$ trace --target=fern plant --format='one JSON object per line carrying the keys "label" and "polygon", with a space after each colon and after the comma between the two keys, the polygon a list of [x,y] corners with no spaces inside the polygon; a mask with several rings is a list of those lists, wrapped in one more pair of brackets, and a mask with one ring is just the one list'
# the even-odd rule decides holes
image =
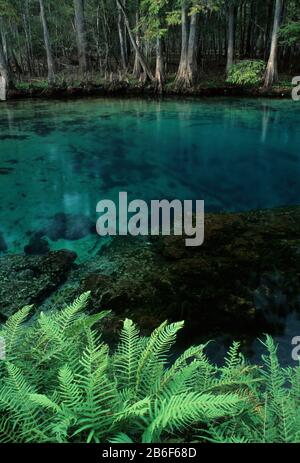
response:
{"label": "fern plant", "polygon": [[217,418],[233,416],[243,407],[244,402],[237,387],[231,390],[216,378],[214,385],[219,387],[209,388],[205,380],[201,386],[200,378],[208,362],[203,353],[204,346],[192,347],[185,352],[170,366],[168,357],[178,332],[183,326],[183,322],[168,324],[164,323],[154,331],[149,338],[141,337],[138,329],[132,321],[126,319],[120,335],[120,342],[112,355],[109,351],[109,347],[101,341],[100,330],[94,328],[108,312],[92,315],[85,314],[83,310],[89,296],[87,292],[69,306],[58,312],[41,313],[34,323],[25,323],[32,307],[26,307],[11,317],[1,329],[0,336],[6,340],[6,360],[1,362],[0,395],[0,441],[5,442],[92,442],[132,440],[147,442],[158,442],[167,435],[182,432],[195,423],[207,423]]}
{"label": "fern plant", "polygon": [[175,323],[169,325],[165,322],[153,332],[149,339],[140,337],[138,329],[131,320],[125,320],[121,336],[121,340],[112,359],[112,371],[121,393],[126,399],[129,406],[140,404],[147,404],[143,413],[130,422],[125,422],[121,433],[114,437],[111,442],[124,442],[124,438],[129,439],[128,435],[140,438],[143,443],[150,442],[159,442],[163,435],[178,433],[198,422],[206,422],[221,417],[235,415],[243,405],[243,399],[238,395],[239,387],[229,391],[217,377],[217,373],[215,369],[210,381],[217,387],[212,391],[205,382],[201,385],[201,379],[204,367],[209,368],[209,363],[203,353],[204,345],[192,347],[185,351],[172,365],[168,365],[168,355],[175,341],[178,331],[183,328],[183,322]]}
{"label": "fern plant", "polygon": [[268,353],[264,358],[264,368],[250,365],[240,353],[238,343],[233,344],[226,355],[223,366],[218,367],[210,362],[205,353],[206,345],[192,346],[171,362],[170,355],[178,333],[183,327],[183,322],[171,323],[164,322],[148,337],[141,337],[137,326],[131,320],[125,319],[118,344],[113,350],[101,340],[101,320],[108,315],[108,310],[91,316],[84,311],[90,293],[85,293],[70,305],[55,312],[40,313],[34,321],[29,320],[31,307],[25,307],[10,318],[0,330],[0,337],[5,340],[6,358],[0,362],[0,442],[34,442],[38,443],[97,442],[127,443],[132,442],[166,442],[170,439],[187,440],[194,438],[197,428],[201,441],[230,442],[298,442],[299,438],[300,368],[282,369],[278,362],[276,348],[271,338],[266,337],[265,346]]}
{"label": "fern plant", "polygon": [[226,82],[237,85],[249,86],[253,86],[261,84],[263,77],[265,69],[265,65],[264,61],[260,60],[243,60],[234,64],[231,68]]}
{"label": "fern plant", "polygon": [[286,369],[281,367],[278,360],[277,351],[277,347],[270,336],[266,336],[266,340],[262,342],[267,351],[267,355],[262,355],[263,366],[257,370],[259,380],[254,388],[249,389],[249,403],[254,405],[247,408],[238,416],[222,422],[217,422],[209,426],[209,431],[205,433],[202,437],[214,442],[231,443],[235,442],[244,443],[300,443],[300,367]]}

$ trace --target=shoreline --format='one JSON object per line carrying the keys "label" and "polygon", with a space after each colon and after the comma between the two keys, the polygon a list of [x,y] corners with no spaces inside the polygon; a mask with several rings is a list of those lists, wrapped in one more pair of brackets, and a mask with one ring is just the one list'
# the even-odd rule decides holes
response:
{"label": "shoreline", "polygon": [[131,85],[125,82],[115,82],[102,85],[91,84],[84,86],[53,87],[43,88],[36,86],[20,89],[17,88],[9,90],[6,102],[30,99],[73,99],[89,97],[98,97],[153,98],[160,99],[165,97],[183,99],[188,98],[217,97],[250,98],[291,99],[291,88],[283,87],[275,87],[267,91],[260,87],[241,87],[229,85],[215,87],[201,86],[189,89],[178,89],[167,85],[162,93],[158,93],[155,87],[148,85]]}

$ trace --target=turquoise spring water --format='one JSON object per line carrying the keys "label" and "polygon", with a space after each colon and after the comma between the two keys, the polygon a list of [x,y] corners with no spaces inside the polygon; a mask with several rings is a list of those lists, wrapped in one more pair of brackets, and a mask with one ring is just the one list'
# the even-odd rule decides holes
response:
{"label": "turquoise spring water", "polygon": [[[206,211],[240,211],[300,204],[300,104],[287,100],[214,99],[178,101],[172,100],[160,102],[143,100],[93,99],[70,101],[26,101],[4,103],[0,105],[0,230],[10,252],[22,252],[31,234],[42,230],[52,219],[52,231],[47,235],[52,249],[68,248],[76,251],[81,261],[99,250],[102,240],[92,232],[97,221],[96,204],[101,199],[117,199],[119,191],[127,191],[131,199],[204,199]],[[286,356],[290,356],[290,341],[292,336],[299,335],[300,323],[295,314],[287,317],[285,335],[278,338]],[[68,234],[68,222],[53,222],[53,216],[64,217],[75,214],[87,221]],[[253,348],[255,357],[262,351],[257,341]]]}
{"label": "turquoise spring water", "polygon": [[[20,252],[28,241],[28,233],[40,230],[48,219],[58,213],[71,214],[82,214],[89,217],[93,225],[96,221],[96,203],[101,199],[117,199],[119,191],[127,191],[130,197],[138,199],[204,199],[206,211],[237,211],[297,204],[300,202],[300,142],[299,119],[300,104],[290,101],[223,99],[207,99],[199,101],[167,101],[161,102],[141,100],[89,99],[76,101],[27,101],[0,105],[0,229],[11,252]],[[51,248],[65,247],[76,250],[83,259],[89,246],[95,246],[95,236],[86,236],[78,240],[55,239]]]}

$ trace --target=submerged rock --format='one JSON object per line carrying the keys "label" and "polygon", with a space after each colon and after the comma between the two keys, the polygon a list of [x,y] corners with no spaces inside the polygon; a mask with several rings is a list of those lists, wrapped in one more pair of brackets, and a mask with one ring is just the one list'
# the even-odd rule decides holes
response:
{"label": "submerged rock", "polygon": [[76,258],[76,254],[72,252],[63,250],[55,252],[51,252],[45,256],[37,256],[7,255],[0,258],[0,319],[4,320],[25,305],[44,302],[43,301],[49,296],[66,280]]}
{"label": "submerged rock", "polygon": [[7,251],[7,245],[3,234],[0,230],[0,253],[3,252]]}
{"label": "submerged rock", "polygon": [[38,234],[34,234],[30,239],[28,244],[24,248],[24,253],[27,255],[44,255],[50,252],[50,247],[48,241],[44,238],[42,237]]}
{"label": "submerged rock", "polygon": [[[203,246],[196,248],[186,247],[184,237],[176,236],[156,237],[150,242],[141,239],[116,237],[111,244],[103,249],[97,260],[85,267],[91,272],[82,279],[80,291],[92,290],[93,307],[110,308],[118,314],[132,317],[149,330],[166,318],[175,320],[185,319],[189,328],[186,332],[202,333],[227,331],[239,334],[275,328],[280,319],[289,310],[300,308],[300,207],[235,214],[207,214],[205,220],[205,241]],[[263,290],[269,297],[257,297]]]}
{"label": "submerged rock", "polygon": [[82,238],[92,233],[96,233],[96,225],[89,217],[82,215],[78,214],[78,215],[62,213],[57,213],[50,219],[45,226],[41,231],[41,233],[49,238],[53,241],[56,241],[60,239],[69,240],[77,240]]}
{"label": "submerged rock", "polygon": [[[0,258],[0,313],[7,315],[26,303],[41,302],[45,310],[50,306],[60,309],[62,304],[71,302],[77,296],[87,290],[91,290],[90,310],[95,311],[111,309],[114,313],[105,326],[106,333],[115,333],[123,318],[131,318],[141,326],[143,333],[148,333],[163,320],[186,320],[185,335],[210,337],[226,332],[239,337],[265,331],[271,332],[280,327],[284,316],[290,310],[300,310],[300,206],[280,209],[231,214],[207,214],[205,218],[205,241],[202,247],[185,247],[185,237],[171,236],[147,238],[135,237],[116,237],[103,247],[98,255],[77,266],[72,266],[74,255],[61,251],[61,258],[54,252],[43,257],[9,256]],[[49,270],[49,260],[54,259],[56,270]]]}

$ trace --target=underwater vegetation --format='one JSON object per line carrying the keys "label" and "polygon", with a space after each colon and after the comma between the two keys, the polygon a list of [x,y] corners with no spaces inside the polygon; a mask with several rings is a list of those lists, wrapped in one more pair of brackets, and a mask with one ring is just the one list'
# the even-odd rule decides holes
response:
{"label": "underwater vegetation", "polygon": [[84,293],[74,302],[59,311],[41,312],[35,320],[27,321],[32,307],[27,306],[12,315],[1,328],[0,335],[5,345],[5,357],[0,362],[0,441],[20,443],[73,442],[135,442],[152,443],[173,441],[228,442],[300,442],[300,367],[280,368],[273,339],[267,335],[264,345],[266,349],[262,366],[250,365],[239,352],[239,343],[233,343],[220,368],[211,363],[205,353],[206,345],[192,346],[175,358],[172,351],[178,333],[184,326],[183,322],[163,323],[148,337],[140,336],[138,327],[129,319],[124,320],[117,346],[113,350],[101,340],[101,326],[109,311],[90,315],[84,312],[90,293]]}

